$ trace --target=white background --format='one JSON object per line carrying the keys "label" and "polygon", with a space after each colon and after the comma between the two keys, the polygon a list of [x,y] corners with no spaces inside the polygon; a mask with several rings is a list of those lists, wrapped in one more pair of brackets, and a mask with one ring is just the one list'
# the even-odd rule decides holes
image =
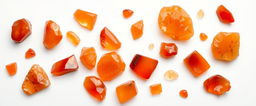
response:
{"label": "white background", "polygon": [[[142,106],[156,105],[183,106],[189,105],[200,106],[225,106],[229,105],[236,106],[256,106],[256,84],[256,72],[255,68],[256,62],[256,51],[255,32],[256,16],[255,12],[256,8],[256,4],[255,0],[1,0],[0,3],[0,66],[0,106],[36,106],[54,106],[58,105],[63,106],[71,106],[120,105],[115,94],[115,87],[122,83],[131,80],[135,80],[138,90],[138,95],[133,99],[123,105]],[[98,60],[107,51],[102,49],[99,42],[99,36],[100,32],[104,26],[107,26],[117,37],[122,43],[122,47],[118,52],[122,57],[126,64],[126,68],[123,74],[111,82],[106,82],[107,90],[107,94],[104,101],[100,103],[93,99],[85,90],[83,86],[84,78],[89,75],[97,75],[96,68],[91,71],[87,70],[81,63],[79,59],[81,48],[93,46],[97,50]],[[185,9],[190,15],[193,21],[195,33],[193,37],[187,42],[178,42],[166,37],[160,32],[157,22],[159,11],[164,6],[171,6],[174,5],[179,5]],[[213,37],[220,31],[235,32],[239,32],[241,37],[240,55],[234,62],[221,62],[213,59],[210,48]],[[39,64],[44,68],[50,79],[51,83],[50,87],[32,96],[27,96],[22,92],[21,87],[23,81],[28,71],[33,64]],[[138,78],[134,74],[129,67],[130,61],[136,53],[151,57],[159,60],[159,64],[149,80],[145,81]],[[183,59],[195,49],[210,63],[211,67],[205,74],[198,78],[194,78],[188,70],[184,66]],[[220,97],[205,92],[203,85],[203,81],[209,77],[216,74],[222,75],[231,81],[231,90],[226,94]],[[60,25],[63,36],[61,43],[57,47],[52,50],[45,49],[42,43],[44,27],[47,20],[52,20]],[[50,74],[52,64],[73,54],[76,55],[80,67],[78,71],[58,77],[55,77]],[[14,21],[21,18],[27,18],[32,23],[32,34],[23,42],[19,44],[15,44],[11,39],[11,27]],[[88,31],[77,24],[73,18],[73,14],[77,8],[99,14],[93,31]],[[179,51],[178,55],[173,58],[167,60],[163,59],[159,56],[159,49],[161,42],[174,42],[178,45]],[[223,3],[233,14],[236,22],[231,25],[225,25],[219,22],[215,12],[217,7]],[[130,33],[130,25],[142,19],[144,22],[144,33],[142,38],[134,41]],[[75,47],[68,42],[66,38],[66,32],[71,30],[78,34],[81,40],[80,46]],[[175,81],[166,81],[163,76],[164,71],[172,69],[179,73],[179,78]],[[162,94],[157,96],[151,96],[148,85],[161,83],[163,88]],[[18,62],[18,70],[15,76],[10,77],[6,71],[5,65],[13,62]],[[27,60],[24,57],[24,53],[28,48],[32,48],[36,51],[37,57]],[[128,8],[134,10],[134,15],[128,19],[124,19],[122,15],[122,10]],[[180,98],[178,94],[181,89],[187,89],[189,94],[187,99]],[[200,41],[199,34],[202,32],[206,33],[210,39],[204,42]],[[205,17],[198,20],[196,15],[199,9],[203,9],[205,13]],[[152,51],[147,48],[150,42],[156,46]]]}

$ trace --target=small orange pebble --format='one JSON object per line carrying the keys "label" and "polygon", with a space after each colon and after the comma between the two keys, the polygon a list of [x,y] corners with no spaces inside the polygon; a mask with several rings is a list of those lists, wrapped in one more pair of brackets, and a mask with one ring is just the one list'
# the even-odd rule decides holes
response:
{"label": "small orange pebble", "polygon": [[45,30],[44,34],[43,43],[45,47],[45,48],[50,49],[54,48],[55,47],[59,44],[62,39],[62,33],[61,33],[59,25],[58,25],[54,22],[51,20],[50,20],[46,22]]}
{"label": "small orange pebble", "polygon": [[26,76],[24,81],[22,85],[22,89],[25,94],[30,95],[31,95],[40,91],[44,89],[49,87],[50,85],[50,81],[48,77],[43,68],[41,68],[38,64],[34,64],[31,68]]}
{"label": "small orange pebble", "polygon": [[130,64],[130,67],[135,74],[136,74],[140,77],[144,79],[149,79],[151,75],[157,66],[158,62],[159,61],[145,56],[139,55],[141,54],[136,54]]}
{"label": "small orange pebble", "polygon": [[123,12],[123,14],[124,18],[128,18],[132,16],[134,12],[132,10],[128,9],[124,9]]}
{"label": "small orange pebble", "polygon": [[126,102],[127,102],[133,98],[137,95],[137,90],[136,86],[135,81],[131,80],[133,81],[129,81],[120,85],[116,88],[116,92],[119,102],[122,104]]}
{"label": "small orange pebble", "polygon": [[189,70],[192,74],[193,75],[196,77],[199,77],[200,76],[210,68],[210,66],[206,60],[195,50],[194,52],[193,52],[188,56],[184,59],[184,63],[185,65]]}
{"label": "small orange pebble", "polygon": [[30,22],[26,19],[22,18],[24,19],[20,19],[14,22],[12,26],[12,30],[11,35],[12,40],[16,42],[16,43],[20,43],[22,42],[31,34],[32,30],[32,26]]}
{"label": "small orange pebble", "polygon": [[34,50],[30,48],[26,51],[25,56],[25,58],[28,59],[33,57],[37,55],[36,54]]}
{"label": "small orange pebble", "polygon": [[223,77],[224,76],[219,75],[215,75],[211,77],[204,81],[204,87],[206,91],[212,94],[217,95],[221,95],[227,92],[231,89],[230,81]]}
{"label": "small orange pebble", "polygon": [[107,50],[116,50],[120,48],[121,47],[121,43],[111,31],[106,27],[105,26],[101,32],[100,37],[100,43],[102,47],[103,48]]}
{"label": "small orange pebble", "polygon": [[183,98],[187,98],[188,97],[188,93],[187,90],[181,90],[179,93],[179,95]]}
{"label": "small orange pebble", "polygon": [[222,5],[221,5],[217,8],[216,13],[219,19],[222,23],[229,24],[234,22],[235,20],[232,14],[227,8]]}
{"label": "small orange pebble", "polygon": [[68,31],[66,35],[67,39],[75,46],[76,46],[80,43],[80,39],[74,32],[70,31]]}
{"label": "small orange pebble", "polygon": [[97,55],[95,49],[92,47],[83,47],[81,51],[80,60],[85,67],[90,70],[91,70],[95,67],[97,58]]}
{"label": "small orange pebble", "polygon": [[160,53],[159,53],[161,57],[165,58],[169,58],[174,56],[177,55],[178,51],[178,48],[175,43],[168,43],[162,42],[161,44]]}
{"label": "small orange pebble", "polygon": [[95,24],[97,19],[97,14],[92,13],[78,9],[77,9],[74,14],[74,19],[76,20],[78,24],[85,28],[90,29],[88,30],[93,30]]}
{"label": "small orange pebble", "polygon": [[143,35],[143,26],[144,28],[143,20],[141,20],[135,23],[131,26],[131,31],[133,39],[135,40],[139,38]]}
{"label": "small orange pebble", "polygon": [[211,46],[213,57],[218,60],[227,61],[232,61],[238,57],[239,56],[240,40],[240,34],[236,32],[219,32],[214,38],[212,43]]}
{"label": "small orange pebble", "polygon": [[167,80],[175,80],[179,77],[178,73],[173,70],[169,70],[164,73],[164,78]]}
{"label": "small orange pebble", "polygon": [[15,62],[13,63],[9,63],[11,64],[6,65],[6,70],[7,70],[9,75],[12,76],[16,74],[17,70],[17,63]]}
{"label": "small orange pebble", "polygon": [[105,86],[105,85],[102,80],[94,76],[89,76],[85,78],[84,83],[84,87],[91,96],[95,98],[95,99],[99,101],[103,101],[106,95],[106,90],[107,90]]}
{"label": "small orange pebble", "polygon": [[150,91],[152,95],[158,95],[162,93],[162,88],[161,84],[153,84],[155,85],[150,85]]}
{"label": "small orange pebble", "polygon": [[208,39],[208,36],[204,33],[200,33],[200,38],[203,42],[204,41]]}
{"label": "small orange pebble", "polygon": [[197,14],[197,18],[200,19],[202,19],[204,16],[204,11],[201,9],[200,9]]}
{"label": "small orange pebble", "polygon": [[51,75],[52,74],[55,76],[59,76],[75,71],[79,68],[78,64],[74,55],[73,55],[69,57],[68,57],[57,62],[53,64],[51,71]]}
{"label": "small orange pebble", "polygon": [[97,65],[97,71],[100,78],[104,81],[110,81],[114,79],[123,73],[125,69],[125,64],[122,59],[120,55],[118,53],[114,52],[111,52],[104,54],[100,59]]}

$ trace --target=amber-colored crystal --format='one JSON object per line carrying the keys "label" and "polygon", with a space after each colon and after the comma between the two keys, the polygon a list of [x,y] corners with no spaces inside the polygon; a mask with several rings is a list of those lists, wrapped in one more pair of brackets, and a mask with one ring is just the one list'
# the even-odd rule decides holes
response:
{"label": "amber-colored crystal", "polygon": [[202,19],[204,16],[204,11],[201,9],[200,9],[197,14],[197,18]]}
{"label": "amber-colored crystal", "polygon": [[66,35],[67,39],[75,46],[76,46],[80,43],[80,39],[74,32],[70,31],[68,31]]}
{"label": "amber-colored crystal", "polygon": [[116,50],[120,48],[121,47],[121,43],[111,31],[106,27],[105,26],[101,32],[100,37],[100,43],[102,47],[103,48],[107,50]]}
{"label": "amber-colored crystal", "polygon": [[179,93],[179,95],[183,98],[187,98],[188,97],[188,93],[187,90],[181,90]]}
{"label": "amber-colored crystal", "polygon": [[196,51],[193,52],[188,56],[184,59],[184,63],[185,65],[192,74],[196,77],[198,77],[208,70],[210,67],[210,66],[206,60]]}
{"label": "amber-colored crystal", "polygon": [[128,18],[132,16],[134,12],[132,10],[128,9],[124,9],[123,12],[123,14],[124,18]]}
{"label": "amber-colored crystal", "polygon": [[208,36],[204,33],[200,33],[200,38],[203,42],[204,41],[208,39]]}
{"label": "amber-colored crystal", "polygon": [[135,23],[131,26],[131,32],[134,40],[138,39],[139,38],[143,35],[143,26],[144,28],[143,20],[141,20]]}
{"label": "amber-colored crystal", "polygon": [[161,84],[153,84],[155,85],[150,85],[150,91],[152,95],[157,95],[161,94],[162,90],[162,88]]}
{"label": "amber-colored crystal", "polygon": [[129,81],[120,85],[116,88],[116,92],[119,102],[122,104],[126,102],[127,102],[133,98],[137,95],[137,90],[136,86],[135,81]]}
{"label": "amber-colored crystal", "polygon": [[81,51],[80,60],[84,66],[90,70],[91,70],[95,67],[97,58],[97,55],[95,49],[92,47],[90,47],[86,48],[88,47],[83,47]]}
{"label": "amber-colored crystal", "polygon": [[85,78],[84,82],[84,86],[88,93],[97,100],[99,101],[103,101],[106,95],[106,90],[107,90],[104,83],[103,84],[102,80],[94,76],[89,76]]}
{"label": "amber-colored crystal", "polygon": [[221,32],[217,34],[214,38],[211,46],[212,52],[213,55],[215,59],[220,60],[227,61],[231,61],[235,59],[239,56],[240,40],[240,34],[235,32]]}
{"label": "amber-colored crystal", "polygon": [[217,95],[221,95],[227,92],[231,89],[230,81],[223,77],[224,76],[219,75],[215,75],[211,77],[204,81],[204,87],[207,92]]}
{"label": "amber-colored crystal", "polygon": [[93,30],[95,24],[97,19],[97,14],[96,14],[89,12],[78,9],[77,9],[74,14],[74,18],[77,22],[78,24],[85,28],[90,29],[88,30]]}
{"label": "amber-colored crystal", "polygon": [[23,18],[23,19],[18,20],[13,23],[12,28],[11,36],[12,40],[18,43],[20,43],[26,39],[31,33],[32,32],[32,28],[31,24],[28,20]]}
{"label": "amber-colored crystal", "polygon": [[158,23],[161,31],[166,35],[169,37],[170,37],[175,40],[187,40],[191,38],[193,36],[194,32],[193,25],[192,21],[190,17],[185,10],[183,10],[180,6],[174,5],[175,6],[167,7],[163,7],[160,11],[158,19]]}
{"label": "amber-colored crystal", "polygon": [[30,48],[26,51],[25,56],[25,58],[28,59],[34,57],[36,54],[34,50]]}
{"label": "amber-colored crystal", "polygon": [[153,50],[154,48],[154,44],[152,43],[150,43],[148,48],[149,50]]}
{"label": "amber-colored crystal", "polygon": [[168,43],[162,42],[161,45],[160,52],[160,56],[164,58],[169,58],[173,56],[177,55],[178,51],[178,48],[175,43]]}
{"label": "amber-colored crystal", "polygon": [[222,23],[229,24],[234,22],[235,20],[232,14],[227,8],[222,5],[221,5],[217,8],[216,13],[219,19]]}
{"label": "amber-colored crystal", "polygon": [[16,74],[17,70],[17,63],[15,62],[13,63],[9,63],[11,64],[6,65],[6,69],[8,72],[10,76],[12,76]]}
{"label": "amber-colored crystal", "polygon": [[33,65],[26,76],[26,77],[22,85],[22,89],[25,94],[30,95],[31,95],[40,91],[50,86],[50,81],[47,75],[43,69],[39,65],[35,64],[36,65]]}
{"label": "amber-colored crystal", "polygon": [[73,55],[69,57],[68,57],[57,62],[53,64],[51,71],[51,73],[55,76],[59,76],[75,71],[79,68],[77,61],[74,55]]}
{"label": "amber-colored crystal", "polygon": [[173,70],[169,70],[164,73],[164,78],[167,80],[175,80],[179,77],[178,73]]}
{"label": "amber-colored crystal", "polygon": [[139,55],[141,54],[136,54],[133,59],[131,63],[130,62],[130,67],[132,70],[134,72],[139,76],[144,79],[149,79],[151,75],[157,66],[158,62],[159,61],[145,56]]}
{"label": "amber-colored crystal", "polygon": [[61,33],[59,25],[58,25],[54,22],[51,20],[47,21],[46,23],[44,35],[43,43],[45,47],[45,48],[50,49],[51,49],[58,45],[59,43],[62,39],[62,33]]}

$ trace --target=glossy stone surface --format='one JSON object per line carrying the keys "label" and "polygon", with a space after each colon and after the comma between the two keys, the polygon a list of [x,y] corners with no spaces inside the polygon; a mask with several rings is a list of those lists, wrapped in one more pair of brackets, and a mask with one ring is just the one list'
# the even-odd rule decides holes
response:
{"label": "glossy stone surface", "polygon": [[230,81],[223,77],[224,76],[219,75],[215,75],[205,80],[203,85],[204,85],[205,90],[210,93],[216,95],[222,95],[227,92],[231,89]]}
{"label": "glossy stone surface", "polygon": [[66,36],[69,42],[70,41],[74,46],[78,46],[80,42],[80,38],[76,35],[77,34],[71,31],[68,31],[66,35]]}
{"label": "glossy stone surface", "polygon": [[33,57],[37,55],[36,54],[34,50],[30,48],[26,51],[25,56],[25,58],[28,59]]}
{"label": "glossy stone surface", "polygon": [[101,32],[100,37],[100,43],[102,47],[103,48],[107,50],[117,50],[121,47],[121,43],[113,33],[106,27],[104,27]]}
{"label": "glossy stone surface", "polygon": [[20,43],[24,41],[32,32],[32,26],[30,22],[26,19],[22,18],[24,19],[20,19],[14,22],[12,26],[12,30],[11,35],[12,40],[16,42],[16,43]]}
{"label": "glossy stone surface", "polygon": [[129,81],[127,82],[126,82],[120,85],[116,88],[116,94],[120,103],[122,104],[127,102],[129,101],[137,95],[137,90],[136,86],[135,81]]}
{"label": "glossy stone surface", "polygon": [[78,9],[77,9],[74,14],[74,18],[78,24],[87,29],[92,30],[93,30],[95,24],[97,19],[97,14],[85,11]]}
{"label": "glossy stone surface", "polygon": [[7,65],[6,64],[6,69],[8,73],[10,76],[14,76],[16,74],[17,70],[17,64],[18,63],[15,62],[11,63]]}
{"label": "glossy stone surface", "polygon": [[143,20],[141,20],[137,22],[133,24],[132,23],[131,30],[132,36],[134,40],[138,39],[138,38],[142,37],[143,33],[144,23],[143,25]]}
{"label": "glossy stone surface", "polygon": [[152,84],[154,85],[150,85],[150,89],[151,95],[158,95],[162,93],[162,85],[160,84]]}
{"label": "glossy stone surface", "polygon": [[160,53],[159,53],[161,57],[165,58],[169,58],[174,56],[177,55],[178,51],[178,48],[175,43],[168,43],[162,42],[161,44]]}
{"label": "glossy stone surface", "polygon": [[91,70],[95,67],[97,58],[97,55],[95,49],[92,47],[83,47],[81,51],[80,58],[80,60],[85,67],[90,70]]}
{"label": "glossy stone surface", "polygon": [[57,62],[53,64],[51,71],[51,75],[52,74],[55,76],[59,76],[72,72],[76,71],[79,67],[76,59],[74,55],[73,55],[69,57],[68,57]]}
{"label": "glossy stone surface", "polygon": [[217,8],[216,13],[220,21],[221,22],[227,24],[229,24],[235,22],[235,20],[232,14],[224,5],[221,5]]}
{"label": "glossy stone surface", "polygon": [[84,87],[90,95],[94,98],[99,101],[103,101],[106,95],[106,91],[107,91],[106,87],[102,80],[94,76],[89,76],[85,78],[84,83]]}
{"label": "glossy stone surface", "polygon": [[46,22],[44,35],[43,42],[44,45],[46,47],[44,48],[51,49],[55,47],[59,44],[62,39],[62,33],[61,33],[59,25],[54,22],[51,20],[50,20]]}
{"label": "glossy stone surface", "polygon": [[130,18],[133,14],[134,12],[130,9],[124,9],[123,12],[123,17],[126,18]]}

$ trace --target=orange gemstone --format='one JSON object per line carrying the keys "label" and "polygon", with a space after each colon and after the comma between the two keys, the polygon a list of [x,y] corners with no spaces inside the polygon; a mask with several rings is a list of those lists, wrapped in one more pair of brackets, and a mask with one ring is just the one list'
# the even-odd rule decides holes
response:
{"label": "orange gemstone", "polygon": [[88,47],[83,47],[82,52],[81,50],[80,60],[84,66],[90,70],[91,70],[95,67],[97,58],[97,55],[95,49],[92,47],[86,48]]}
{"label": "orange gemstone", "polygon": [[189,70],[195,77],[198,77],[208,70],[210,67],[210,66],[206,60],[196,51],[193,52],[188,56],[184,59],[184,63],[185,65]]}
{"label": "orange gemstone", "polygon": [[69,41],[75,46],[76,46],[80,43],[80,39],[74,32],[70,31],[68,32],[67,32],[66,36]]}
{"label": "orange gemstone", "polygon": [[106,95],[106,88],[104,84],[101,79],[98,78],[94,76],[89,76],[85,78],[84,82],[84,86],[88,93],[97,100],[99,101],[103,101]]}
{"label": "orange gemstone", "polygon": [[136,54],[133,59],[131,63],[130,62],[130,67],[133,71],[134,72],[140,77],[144,79],[149,79],[151,75],[157,66],[158,62],[159,61],[148,57],[137,54]]}
{"label": "orange gemstone", "polygon": [[161,45],[160,52],[160,56],[164,58],[169,58],[174,56],[177,55],[178,51],[178,49],[175,43],[168,43],[162,42]]}
{"label": "orange gemstone", "polygon": [[204,87],[207,92],[217,95],[221,95],[229,91],[231,87],[230,83],[231,82],[222,76],[220,75],[215,75],[211,77],[204,81]]}
{"label": "orange gemstone", "polygon": [[133,98],[137,95],[137,90],[136,85],[134,81],[129,81],[120,85],[116,88],[116,92],[119,102],[122,104],[126,102],[127,102]]}
{"label": "orange gemstone", "polygon": [[192,21],[190,17],[185,10],[183,10],[180,6],[174,5],[175,6],[167,7],[163,7],[159,13],[158,22],[160,29],[163,33],[169,37],[170,37],[175,40],[187,40],[191,38],[193,36],[194,32],[193,25]]}
{"label": "orange gemstone", "polygon": [[132,10],[128,9],[124,9],[123,12],[123,14],[124,18],[128,18],[132,16],[134,12]]}
{"label": "orange gemstone", "polygon": [[25,58],[28,59],[34,57],[36,54],[34,50],[30,48],[26,51],[25,56]]}
{"label": "orange gemstone", "polygon": [[115,52],[110,52],[105,54],[100,58],[100,59],[97,65],[97,71],[100,78],[104,81],[110,81],[112,80],[124,72],[125,66],[125,64],[122,59],[120,55]]}
{"label": "orange gemstone", "polygon": [[15,62],[13,63],[9,63],[11,64],[6,65],[6,69],[8,72],[10,76],[12,76],[16,74],[17,70],[17,63]]}
{"label": "orange gemstone", "polygon": [[134,40],[138,39],[139,38],[143,35],[143,26],[144,28],[143,20],[141,20],[135,23],[131,26],[131,32]]}
{"label": "orange gemstone", "polygon": [[161,84],[155,84],[150,86],[150,90],[152,95],[157,95],[161,94],[162,90],[162,88]]}
{"label": "orange gemstone", "polygon": [[204,33],[200,33],[200,39],[203,41],[207,40],[208,36]]}
{"label": "orange gemstone", "polygon": [[33,65],[26,76],[26,77],[22,85],[22,89],[25,94],[30,95],[31,95],[40,91],[50,86],[50,81],[47,75],[43,69],[39,65],[35,64],[36,65]]}
{"label": "orange gemstone", "polygon": [[51,71],[51,73],[55,76],[59,76],[75,71],[79,68],[78,64],[74,55],[71,56],[57,62],[54,64],[53,65]]}
{"label": "orange gemstone", "polygon": [[220,60],[227,61],[231,61],[235,59],[239,56],[240,41],[240,37],[239,33],[233,32],[221,32],[217,34],[214,38],[211,46],[212,52],[213,55],[215,59]]}
{"label": "orange gemstone", "polygon": [[181,90],[179,93],[179,95],[183,98],[187,98],[188,97],[188,93],[187,90]]}
{"label": "orange gemstone", "polygon": [[234,22],[235,21],[233,16],[231,12],[226,8],[222,5],[221,5],[217,8],[216,13],[219,19],[222,23],[229,24]]}
{"label": "orange gemstone", "polygon": [[92,13],[78,9],[77,9],[74,14],[74,18],[77,22],[78,24],[85,28],[90,29],[88,30],[93,30],[94,26],[96,22],[97,16],[97,14]]}
{"label": "orange gemstone", "polygon": [[61,33],[59,25],[58,25],[54,22],[50,20],[46,22],[45,30],[44,35],[43,43],[45,47],[45,48],[50,49],[51,49],[58,45],[59,43],[62,39],[62,33]]}
{"label": "orange gemstone", "polygon": [[32,28],[31,24],[28,20],[23,18],[23,19],[18,20],[13,23],[12,28],[11,36],[12,40],[18,43],[20,43],[24,41],[31,33],[32,32]]}
{"label": "orange gemstone", "polygon": [[120,48],[121,47],[121,43],[120,42],[112,32],[106,27],[105,26],[101,32],[100,37],[100,43],[103,48],[107,50],[116,50]]}

